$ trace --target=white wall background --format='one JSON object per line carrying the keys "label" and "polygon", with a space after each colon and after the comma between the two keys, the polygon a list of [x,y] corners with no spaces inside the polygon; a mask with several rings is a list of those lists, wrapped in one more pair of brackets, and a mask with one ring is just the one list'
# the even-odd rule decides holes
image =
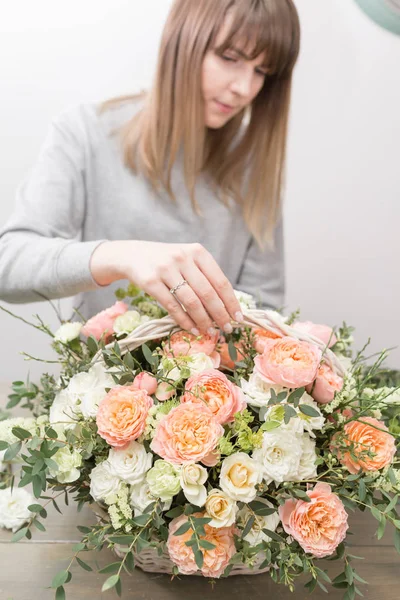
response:
{"label": "white wall background", "polygon": [[[288,309],[302,308],[302,317],[334,325],[345,320],[356,327],[356,340],[359,347],[372,336],[371,351],[400,344],[400,237],[398,233],[400,218],[400,39],[380,29],[365,17],[351,0],[297,0],[303,31],[302,51],[295,78],[290,136],[286,214]],[[0,25],[0,150],[1,161],[0,196],[0,223],[4,222],[12,211],[16,186],[34,162],[51,118],[66,107],[85,101],[99,101],[112,96],[139,90],[151,84],[161,30],[172,0],[88,0],[84,2],[73,0],[64,5],[48,0],[15,0],[3,10]],[[37,357],[52,359],[47,337],[0,311],[1,342],[0,380],[24,379],[29,374],[34,381],[45,368],[41,363],[23,361],[21,350]],[[53,327],[57,321],[51,308],[45,304],[11,305],[1,304],[28,320],[36,312]],[[391,355],[387,365],[400,368],[400,352],[398,348]],[[68,318],[72,304],[70,300],[62,300],[63,317]]]}

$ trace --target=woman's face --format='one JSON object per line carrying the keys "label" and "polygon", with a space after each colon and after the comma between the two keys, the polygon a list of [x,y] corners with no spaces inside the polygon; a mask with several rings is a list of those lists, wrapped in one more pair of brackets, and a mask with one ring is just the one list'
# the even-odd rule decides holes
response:
{"label": "woman's face", "polygon": [[[267,69],[263,65],[265,61],[265,54],[263,53],[253,60],[246,58],[246,46],[226,50],[222,57],[216,54],[214,48],[210,48],[204,57],[202,72],[202,89],[205,106],[205,123],[208,128],[217,129],[222,127],[237,114],[252,103],[264,85]],[[216,40],[216,48],[224,41],[229,23],[227,18]]]}

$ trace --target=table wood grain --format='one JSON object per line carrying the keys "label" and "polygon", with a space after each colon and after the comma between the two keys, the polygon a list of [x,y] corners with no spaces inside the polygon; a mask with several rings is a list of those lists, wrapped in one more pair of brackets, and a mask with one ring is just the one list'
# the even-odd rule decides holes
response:
{"label": "table wood grain", "polygon": [[[0,600],[50,600],[54,598],[54,590],[48,589],[54,574],[67,567],[73,554],[72,546],[81,539],[76,526],[94,523],[94,515],[88,506],[78,513],[73,502],[67,507],[60,501],[61,515],[51,508],[45,521],[46,532],[35,532],[31,541],[25,540],[11,544],[12,533],[0,529]],[[300,579],[293,595],[287,588],[274,584],[268,574],[252,576],[236,576],[218,581],[213,589],[207,579],[183,576],[173,579],[166,575],[145,573],[137,569],[132,576],[123,573],[123,599],[144,600],[236,600],[249,597],[253,600],[302,600],[310,597],[316,600],[342,600],[343,591],[332,588],[328,596],[321,590],[316,590],[311,596],[303,587],[306,578]],[[381,541],[375,539],[376,521],[368,514],[357,513],[350,515],[350,528],[353,534],[349,539],[354,554],[365,558],[354,562],[360,576],[367,580],[368,584],[359,586],[366,600],[400,600],[400,558],[393,546],[393,532],[389,526]],[[96,573],[96,564],[100,569],[114,560],[112,553],[106,549],[99,553],[86,553],[81,557],[95,569],[92,573],[82,570],[76,563],[72,567],[72,581],[65,586],[68,600],[93,600],[101,598],[118,598],[114,590],[101,595],[101,586],[107,576]],[[341,565],[335,562],[320,561],[319,567],[328,569],[333,578],[341,569]],[[0,407],[5,407],[9,385],[0,382]]]}

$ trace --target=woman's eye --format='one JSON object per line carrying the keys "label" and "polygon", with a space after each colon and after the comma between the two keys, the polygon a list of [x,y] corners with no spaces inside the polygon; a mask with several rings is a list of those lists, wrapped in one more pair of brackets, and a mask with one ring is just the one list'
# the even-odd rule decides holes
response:
{"label": "woman's eye", "polygon": [[235,58],[224,55],[221,57],[226,61],[233,62],[237,62],[237,59]]}

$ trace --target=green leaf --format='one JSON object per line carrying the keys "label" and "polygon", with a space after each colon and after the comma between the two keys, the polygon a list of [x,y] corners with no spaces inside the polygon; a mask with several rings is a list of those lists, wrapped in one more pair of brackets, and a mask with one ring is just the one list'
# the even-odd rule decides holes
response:
{"label": "green leaf", "polygon": [[228,344],[228,349],[229,355],[231,359],[234,363],[237,361],[238,353],[237,355],[237,350],[232,340],[230,340]]}
{"label": "green leaf", "polygon": [[0,441],[0,451],[4,451],[5,450],[9,447],[9,443],[4,441]]}
{"label": "green leaf", "polygon": [[397,493],[392,499],[391,501],[384,511],[385,514],[389,513],[392,509],[396,507],[399,499],[399,495]]}
{"label": "green leaf", "polygon": [[199,539],[199,545],[200,547],[205,549],[206,550],[211,550],[215,548],[216,546],[216,545],[206,540],[201,539],[200,541]]}
{"label": "green leaf", "polygon": [[86,341],[90,354],[93,356],[98,352],[98,343],[96,339],[92,336],[89,336]]}
{"label": "green leaf", "polygon": [[288,397],[288,403],[292,403],[293,404],[297,407],[299,401],[304,394],[305,393],[305,389],[306,388],[302,387],[293,391]]}
{"label": "green leaf", "polygon": [[43,507],[39,504],[32,504],[28,506],[28,510],[30,510],[32,512],[37,513],[41,511]]}
{"label": "green leaf", "polygon": [[310,406],[306,405],[301,405],[300,403],[299,408],[299,410],[304,414],[311,417],[318,417],[321,415],[320,414],[317,410]]}
{"label": "green leaf", "polygon": [[86,534],[91,532],[91,529],[89,527],[83,526],[77,526],[77,529],[82,533]]}
{"label": "green leaf", "polygon": [[365,501],[367,490],[364,482],[361,478],[359,482],[358,490],[360,501],[364,502],[364,499]]}
{"label": "green leaf", "polygon": [[104,574],[114,573],[118,571],[121,565],[121,562],[115,562],[108,565],[99,571],[99,573]]}
{"label": "green leaf", "polygon": [[284,420],[285,424],[288,424],[289,423],[291,418],[293,417],[297,417],[297,411],[291,405],[287,404],[285,405],[284,406]]}
{"label": "green leaf", "polygon": [[201,570],[203,566],[204,562],[204,559],[202,551],[199,549],[195,550],[194,551],[194,555],[196,564],[199,570]]}
{"label": "green leaf", "polygon": [[102,587],[102,592],[106,591],[113,588],[118,582],[120,578],[119,575],[115,574],[117,575],[113,575],[106,580]]}
{"label": "green leaf", "polygon": [[375,519],[379,520],[379,522],[381,518],[381,514],[379,510],[372,506],[370,508],[371,513]]}
{"label": "green leaf", "polygon": [[42,469],[45,464],[43,459],[38,459],[33,466],[32,472],[31,475],[34,476],[38,474]]}
{"label": "green leaf", "polygon": [[386,519],[384,515],[382,515],[381,518],[379,526],[377,532],[377,538],[378,540],[382,539],[383,536],[385,531],[386,525]]}
{"label": "green leaf", "polygon": [[13,394],[7,397],[10,399],[8,403],[6,404],[6,408],[9,409],[13,408],[18,405],[22,398],[17,394]]}
{"label": "green leaf", "polygon": [[280,543],[286,543],[285,539],[275,532],[271,531],[267,529],[263,529],[262,531],[271,538],[271,539]]}
{"label": "green leaf", "polygon": [[157,358],[154,356],[153,356],[152,352],[148,346],[146,345],[148,344],[144,344],[141,346],[143,353],[143,354],[148,363],[152,365],[156,362],[157,362]]}
{"label": "green leaf", "polygon": [[20,451],[22,446],[22,442],[16,442],[9,446],[5,453],[3,460],[7,462],[13,459]]}
{"label": "green leaf", "polygon": [[46,427],[45,434],[46,436],[51,439],[56,439],[58,438],[58,434],[57,433],[53,428],[49,427],[47,429]]}
{"label": "green leaf", "polygon": [[34,495],[37,498],[39,498],[42,492],[42,481],[41,479],[37,474],[34,478],[33,476],[32,484]]}
{"label": "green leaf", "polygon": [[134,564],[134,557],[132,552],[130,552],[126,555],[125,564],[125,565],[130,572],[133,572],[134,570],[135,565]]}
{"label": "green leaf", "polygon": [[353,569],[349,563],[347,563],[345,568],[345,572],[347,580],[350,585],[352,585],[354,580],[353,571]]}
{"label": "green leaf", "polygon": [[180,527],[178,529],[173,535],[175,536],[179,536],[182,535],[191,529],[191,527],[192,527],[190,522],[186,522],[188,523],[185,523]]}
{"label": "green leaf", "polygon": [[61,570],[63,571],[58,572],[53,579],[50,587],[57,588],[61,586],[67,582],[69,575],[69,571],[65,570]]}
{"label": "green leaf", "polygon": [[397,551],[400,555],[400,530],[398,529],[397,528],[394,532],[394,544]]}
{"label": "green leaf", "polygon": [[242,537],[243,540],[246,536],[251,530],[255,521],[255,517],[253,514],[247,521],[241,537]]}
{"label": "green leaf", "polygon": [[134,517],[132,520],[134,524],[141,527],[147,524],[151,516],[152,515],[147,514],[144,514]]}
{"label": "green leaf", "polygon": [[19,439],[20,440],[24,440],[32,437],[32,433],[20,427],[13,427],[12,430],[13,435]]}
{"label": "green leaf", "polygon": [[116,536],[110,536],[108,539],[110,542],[123,545],[129,545],[134,541],[134,537],[131,535],[118,535]]}
{"label": "green leaf", "polygon": [[76,559],[78,563],[84,570],[88,571],[92,571],[93,569],[85,562],[77,556]]}
{"label": "green leaf", "polygon": [[59,587],[58,587],[56,591],[55,600],[65,600],[66,597],[64,588],[61,586]]}
{"label": "green leaf", "polygon": [[352,585],[350,585],[345,595],[344,596],[343,600],[354,600],[355,596],[355,588],[353,583]]}
{"label": "green leaf", "polygon": [[125,365],[128,369],[134,370],[135,368],[135,364],[132,356],[130,352],[127,352],[124,356],[123,361]]}
{"label": "green leaf", "polygon": [[26,526],[15,533],[14,534],[11,541],[14,542],[16,542],[25,537],[28,530],[28,529]]}
{"label": "green leaf", "polygon": [[38,530],[43,532],[47,531],[46,530],[44,526],[41,522],[36,519],[33,520],[33,525],[35,525]]}

